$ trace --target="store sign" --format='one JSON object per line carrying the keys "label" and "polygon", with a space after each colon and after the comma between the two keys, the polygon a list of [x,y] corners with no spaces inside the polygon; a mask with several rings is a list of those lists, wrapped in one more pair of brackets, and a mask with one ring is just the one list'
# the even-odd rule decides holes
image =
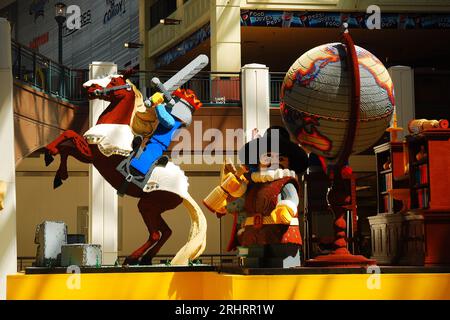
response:
{"label": "store sign", "polygon": [[68,23],[72,23],[68,20],[67,22],[64,26],[63,35],[64,38],[73,34],[79,30],[82,30],[83,28],[84,27],[92,22],[91,17],[91,10],[86,10],[88,11],[83,12],[80,17],[78,22],[76,22],[77,26],[73,28],[73,25],[69,24],[69,28],[67,24]]}
{"label": "store sign", "polygon": [[305,27],[328,28],[339,28],[344,22],[348,23],[349,28],[380,29],[445,29],[450,28],[450,14],[393,13],[382,13],[372,10],[368,10],[368,12],[343,13],[337,12],[306,12],[298,11],[294,12],[284,11],[277,11],[245,10],[241,12],[241,26],[285,27]]}
{"label": "store sign", "polygon": [[105,24],[109,22],[112,19],[117,16],[122,16],[125,12],[126,14],[126,0],[118,0],[120,1],[112,0],[106,0],[108,7],[108,8],[104,15],[103,23]]}
{"label": "store sign", "polygon": [[49,32],[47,32],[43,34],[36,37],[29,43],[29,47],[33,49],[36,49],[45,44],[48,43],[49,39]]}

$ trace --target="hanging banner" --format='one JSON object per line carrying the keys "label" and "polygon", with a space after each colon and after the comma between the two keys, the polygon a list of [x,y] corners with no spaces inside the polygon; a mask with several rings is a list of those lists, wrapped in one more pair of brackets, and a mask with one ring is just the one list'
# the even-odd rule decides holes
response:
{"label": "hanging banner", "polygon": [[[366,21],[372,15],[364,12],[348,13],[329,12],[273,11],[246,10],[241,12],[241,26],[272,27],[304,27],[327,28],[339,28],[346,21],[350,28],[367,28]],[[450,13],[440,14],[404,13],[381,13],[381,29],[446,29],[450,28]]]}
{"label": "hanging banner", "polygon": [[166,52],[156,58],[156,62],[155,64],[156,68],[160,68],[169,64],[178,58],[182,56],[191,50],[210,37],[210,24],[208,23],[194,33],[183,41],[179,43],[170,49]]}

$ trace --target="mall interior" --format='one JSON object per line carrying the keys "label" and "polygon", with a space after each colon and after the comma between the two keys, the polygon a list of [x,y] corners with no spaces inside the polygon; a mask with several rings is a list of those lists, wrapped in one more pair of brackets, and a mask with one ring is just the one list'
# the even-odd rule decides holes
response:
{"label": "mall interior", "polygon": [[[3,236],[0,246],[0,299],[6,298],[5,274],[11,274],[11,268],[19,272],[32,265],[36,254],[35,233],[37,225],[44,221],[65,221],[69,234],[80,234],[92,240],[94,229],[92,207],[92,168],[70,157],[68,164],[69,177],[58,189],[53,189],[54,177],[60,161],[54,161],[48,168],[44,164],[44,147],[65,130],[71,129],[81,134],[91,126],[89,102],[81,83],[89,79],[89,68],[93,61],[112,62],[114,70],[136,69],[130,78],[147,98],[154,92],[150,81],[155,75],[165,80],[201,54],[209,56],[209,64],[190,81],[190,88],[196,92],[204,106],[194,114],[194,124],[187,129],[201,143],[194,143],[187,152],[188,162],[180,165],[188,177],[191,195],[200,205],[207,219],[207,244],[201,259],[203,263],[215,265],[239,265],[236,252],[227,252],[226,248],[233,228],[233,217],[228,215],[218,220],[201,202],[220,182],[222,163],[206,163],[202,157],[205,148],[213,148],[220,159],[230,158],[235,161],[240,146],[236,144],[229,150],[221,150],[220,143],[203,134],[210,128],[218,129],[225,137],[227,129],[242,129],[247,133],[258,125],[263,132],[269,125],[283,125],[279,109],[280,89],[287,70],[303,53],[321,44],[340,42],[341,23],[347,22],[355,44],[371,52],[386,66],[394,83],[398,126],[404,128],[398,137],[405,138],[409,121],[413,119],[450,119],[450,2],[443,0],[399,0],[394,2],[382,0],[134,0],[64,0],[66,6],[75,5],[81,9],[81,28],[74,30],[64,27],[62,37],[58,39],[58,25],[55,21],[55,0],[3,0],[0,4],[0,17],[6,18],[11,26],[11,53],[13,80],[15,196],[15,212],[8,221],[0,210],[0,232]],[[354,253],[372,256],[370,218],[379,212],[377,190],[377,159],[373,148],[390,140],[387,132],[376,144],[349,159],[356,182],[357,221],[351,243]],[[117,218],[100,237],[112,258],[106,264],[119,263],[149,237],[138,210],[136,198],[115,196],[116,208],[109,217]],[[183,207],[165,212],[163,217],[174,233],[159,252],[156,263],[163,263],[177,252],[190,233],[190,218]],[[245,68],[262,70],[267,78],[265,97],[248,95],[244,79]],[[317,215],[310,230],[309,239],[333,239],[333,216],[323,212]],[[372,5],[380,9],[381,28],[373,30],[364,25]],[[434,297],[450,299],[442,282]],[[267,112],[267,120],[255,121],[252,112]],[[19,290],[10,290],[7,298],[28,297]],[[185,293],[177,297],[201,298],[206,295]],[[317,240],[311,247],[313,252],[323,249]],[[261,103],[263,109],[251,109],[250,103]],[[293,289],[291,298],[306,297]],[[246,298],[235,285],[235,297]],[[47,291],[41,291],[42,297],[56,298]],[[66,85],[61,89],[61,74],[65,75]],[[300,227],[303,236],[304,223],[301,215]],[[223,281],[205,277],[200,281]],[[40,293],[28,296],[36,299]],[[166,153],[171,153],[174,143]]]}

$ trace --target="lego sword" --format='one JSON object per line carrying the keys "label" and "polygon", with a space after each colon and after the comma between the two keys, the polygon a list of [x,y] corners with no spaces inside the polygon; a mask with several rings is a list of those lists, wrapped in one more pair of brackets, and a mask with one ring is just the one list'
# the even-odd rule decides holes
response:
{"label": "lego sword", "polygon": [[172,92],[180,87],[188,81],[200,71],[208,64],[209,60],[205,54],[200,55],[183,68],[163,84],[157,77],[152,78],[151,82],[163,95],[165,103],[169,107],[173,107],[175,102],[170,92]]}

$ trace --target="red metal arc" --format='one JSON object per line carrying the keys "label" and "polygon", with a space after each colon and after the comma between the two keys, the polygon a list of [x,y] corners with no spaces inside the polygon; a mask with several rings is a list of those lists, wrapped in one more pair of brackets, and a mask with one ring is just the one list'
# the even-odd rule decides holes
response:
{"label": "red metal arc", "polygon": [[372,265],[377,261],[368,259],[360,255],[353,255],[348,251],[347,246],[346,224],[345,215],[352,195],[351,188],[351,180],[342,176],[343,170],[347,163],[349,157],[352,152],[354,142],[359,123],[360,113],[360,78],[358,58],[353,40],[346,29],[342,36],[342,40],[346,47],[348,67],[352,85],[351,88],[351,105],[349,123],[346,133],[345,143],[343,149],[339,155],[332,172],[330,173],[331,185],[330,191],[327,195],[330,209],[335,215],[335,221],[334,225],[335,231],[334,251],[330,254],[322,256],[306,261],[306,266],[325,267],[356,267]]}

